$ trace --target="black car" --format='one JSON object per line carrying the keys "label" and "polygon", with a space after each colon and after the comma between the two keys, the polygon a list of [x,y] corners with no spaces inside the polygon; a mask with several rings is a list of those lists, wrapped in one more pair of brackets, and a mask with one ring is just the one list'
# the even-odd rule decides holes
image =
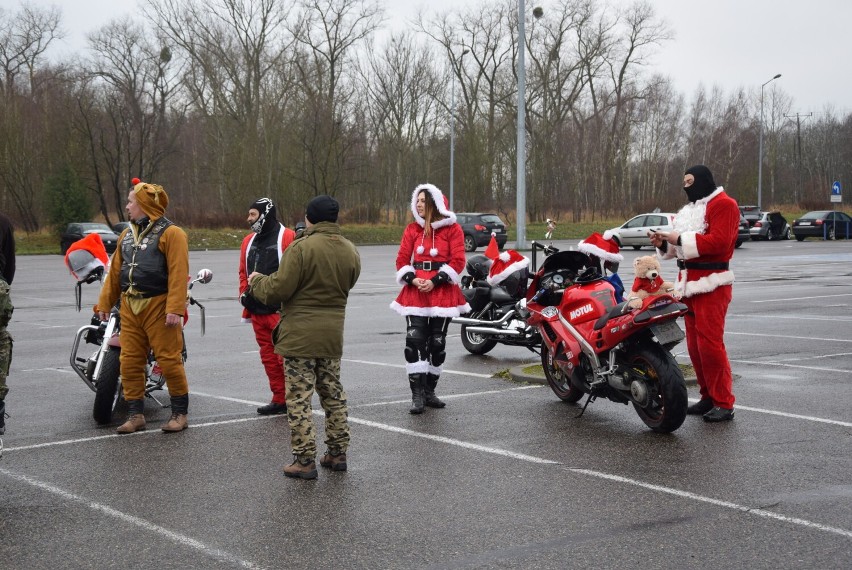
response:
{"label": "black car", "polygon": [[119,235],[126,229],[130,226],[130,221],[120,221],[113,224],[113,232]]}
{"label": "black car", "polygon": [[70,223],[60,237],[60,245],[62,255],[66,254],[71,244],[81,239],[87,235],[93,233],[99,234],[104,244],[107,253],[111,254],[115,251],[117,244],[118,236],[108,225],[101,223],[82,222],[78,223]]}
{"label": "black car", "polygon": [[738,230],[738,234],[736,243],[735,247],[738,248],[746,241],[750,241],[752,239],[751,236],[749,224],[746,218],[741,215]]}
{"label": "black car", "polygon": [[464,241],[465,251],[470,252],[475,251],[478,247],[485,246],[490,242],[492,232],[494,233],[499,248],[503,249],[508,237],[506,231],[506,226],[497,214],[477,213],[456,213],[457,221],[461,226],[464,233]]}
{"label": "black car", "polygon": [[835,211],[812,211],[793,221],[792,229],[797,241],[802,241],[807,237],[816,237],[831,240],[841,237],[848,239],[852,236],[852,217],[843,212]]}

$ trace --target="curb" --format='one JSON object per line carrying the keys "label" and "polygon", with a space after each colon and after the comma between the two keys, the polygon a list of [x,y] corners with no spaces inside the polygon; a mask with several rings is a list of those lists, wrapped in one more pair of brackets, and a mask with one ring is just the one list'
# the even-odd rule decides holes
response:
{"label": "curb", "polygon": [[[535,364],[526,364],[509,368],[508,372],[511,379],[516,382],[520,382],[547,385],[547,381],[544,375],[530,374],[523,371],[525,370],[523,369]],[[689,377],[685,377],[685,383],[689,386],[697,385],[697,379],[694,375]]]}

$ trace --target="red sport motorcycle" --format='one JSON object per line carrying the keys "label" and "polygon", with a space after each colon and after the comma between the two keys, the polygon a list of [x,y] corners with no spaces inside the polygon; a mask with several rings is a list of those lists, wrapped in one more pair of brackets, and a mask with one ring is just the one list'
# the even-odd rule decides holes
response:
{"label": "red sport motorcycle", "polygon": [[541,339],[541,361],[548,384],[559,398],[567,402],[577,402],[586,394],[588,398],[583,410],[594,400],[601,397],[624,404],[631,404],[643,422],[655,432],[669,433],[679,428],[685,419],[688,400],[684,377],[670,350],[685,337],[676,320],[687,312],[687,306],[669,295],[647,297],[639,308],[630,308],[626,302],[616,304],[613,287],[602,278],[600,267],[586,253],[560,250],[533,241],[533,268],[538,250],[543,250],[547,257],[534,275],[525,298],[519,301],[517,310],[527,323],[539,331]]}

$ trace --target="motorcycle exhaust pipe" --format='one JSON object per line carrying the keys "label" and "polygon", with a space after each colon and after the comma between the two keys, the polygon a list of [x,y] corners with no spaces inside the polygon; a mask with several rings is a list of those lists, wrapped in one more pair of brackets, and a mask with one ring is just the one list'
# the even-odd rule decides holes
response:
{"label": "motorcycle exhaust pipe", "polygon": [[482,326],[467,326],[466,331],[470,333],[485,335],[519,336],[522,336],[522,332],[516,329],[504,329]]}
{"label": "motorcycle exhaust pipe", "polygon": [[515,311],[510,311],[496,321],[483,320],[474,318],[460,317],[452,317],[452,323],[469,326],[492,327],[502,325],[515,315]]}

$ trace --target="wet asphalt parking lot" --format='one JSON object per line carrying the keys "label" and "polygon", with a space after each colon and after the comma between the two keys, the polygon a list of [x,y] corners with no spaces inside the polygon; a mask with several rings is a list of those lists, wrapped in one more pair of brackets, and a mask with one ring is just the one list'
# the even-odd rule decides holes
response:
{"label": "wet asphalt parking lot", "polygon": [[[499,346],[486,356],[467,355],[452,325],[445,372],[438,391],[449,405],[417,416],[407,414],[409,392],[403,364],[404,322],[387,307],[398,289],[393,280],[395,246],[360,247],[363,270],[348,307],[342,372],[349,398],[352,437],[348,473],[321,471],[317,481],[286,480],[280,469],[291,461],[286,417],[259,417],[254,410],[270,398],[250,326],[239,323],[236,251],[191,252],[191,269],[212,268],[214,281],[193,291],[207,308],[206,336],[201,336],[196,308],[187,326],[191,429],[167,436],[158,429],[170,414],[149,401],[145,410],[149,431],[120,437],[91,420],[93,394],[71,370],[68,361],[73,335],[90,317],[74,310],[73,282],[59,256],[20,256],[12,294],[16,309],[9,329],[15,338],[4,455],[0,463],[0,568],[626,568],[852,568],[852,242],[746,242],[732,261],[737,278],[725,338],[736,379],[737,412],[734,422],[713,425],[691,416],[675,434],[652,434],[630,407],[598,400],[578,419],[579,407],[560,402],[546,386],[517,384],[493,374],[538,357],[525,349]],[[645,251],[626,250],[621,277],[631,284],[631,259]],[[96,302],[97,285],[84,286],[83,306]],[[672,280],[675,266],[665,261],[663,275]]]}

